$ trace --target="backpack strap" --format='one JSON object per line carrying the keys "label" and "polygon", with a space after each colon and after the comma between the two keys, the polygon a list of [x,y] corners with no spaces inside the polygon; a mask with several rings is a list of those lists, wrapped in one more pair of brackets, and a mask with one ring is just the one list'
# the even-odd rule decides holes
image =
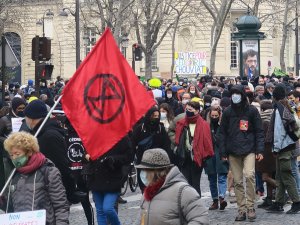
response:
{"label": "backpack strap", "polygon": [[184,218],[181,208],[181,203],[182,193],[185,187],[189,186],[191,185],[186,184],[182,184],[184,185],[180,186],[178,193],[178,210],[180,222],[181,225],[185,224],[184,223],[185,218]]}

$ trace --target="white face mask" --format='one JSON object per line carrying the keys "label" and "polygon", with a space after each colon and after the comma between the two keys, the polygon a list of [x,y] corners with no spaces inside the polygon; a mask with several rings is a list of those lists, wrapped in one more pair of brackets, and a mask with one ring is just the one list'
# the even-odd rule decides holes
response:
{"label": "white face mask", "polygon": [[231,98],[232,98],[232,102],[235,104],[237,104],[241,102],[241,94],[233,94]]}
{"label": "white face mask", "polygon": [[149,181],[147,179],[147,175],[146,171],[142,170],[141,170],[140,174],[140,178],[144,185],[147,186],[149,185]]}
{"label": "white face mask", "polygon": [[183,99],[182,102],[183,105],[185,105],[190,101],[187,99]]}
{"label": "white face mask", "polygon": [[167,94],[167,98],[170,98],[168,99],[172,98],[172,94]]}
{"label": "white face mask", "polygon": [[161,120],[165,120],[167,117],[167,113],[163,112],[161,112],[160,118]]}
{"label": "white face mask", "polygon": [[195,92],[195,90],[190,90],[190,93],[194,94]]}

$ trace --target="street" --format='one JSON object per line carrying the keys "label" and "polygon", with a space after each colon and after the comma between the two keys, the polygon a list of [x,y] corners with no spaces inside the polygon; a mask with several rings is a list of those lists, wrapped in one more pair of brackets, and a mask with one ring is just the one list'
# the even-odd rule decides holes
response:
{"label": "street", "polygon": [[[141,194],[137,189],[137,193],[132,193],[129,189],[125,195],[125,199],[129,202],[126,204],[119,204],[119,215],[122,225],[131,225],[135,224],[139,214],[139,206],[140,202]],[[257,218],[255,223],[261,225],[296,225],[300,224],[300,213],[293,215],[288,215],[284,213],[275,214],[273,213],[269,213],[262,209],[256,209],[257,214]],[[237,213],[237,207],[236,203],[228,203],[232,198],[228,199],[227,196],[228,204],[227,208],[223,211],[217,210],[213,211],[209,211],[210,224],[215,225],[222,225],[233,224],[237,225],[242,224],[244,225],[253,224],[253,222],[234,222],[235,217]],[[75,205],[71,207],[70,222],[71,225],[80,225],[87,224],[84,213],[80,205]],[[208,180],[206,175],[202,173],[201,183],[202,199],[206,207],[208,208],[212,202],[210,196]],[[286,212],[292,205],[288,204],[284,208]],[[258,204],[262,202],[262,199],[259,199],[257,203]]]}

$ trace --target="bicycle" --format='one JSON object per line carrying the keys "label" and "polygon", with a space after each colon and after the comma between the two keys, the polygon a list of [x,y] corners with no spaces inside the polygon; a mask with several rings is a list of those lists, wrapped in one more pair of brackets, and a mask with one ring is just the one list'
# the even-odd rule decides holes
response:
{"label": "bicycle", "polygon": [[129,185],[131,191],[134,192],[135,192],[138,186],[137,175],[137,171],[135,167],[135,163],[133,161],[130,165],[129,171],[128,173],[128,177],[123,186],[121,190],[121,191],[120,195],[123,196],[127,191]]}

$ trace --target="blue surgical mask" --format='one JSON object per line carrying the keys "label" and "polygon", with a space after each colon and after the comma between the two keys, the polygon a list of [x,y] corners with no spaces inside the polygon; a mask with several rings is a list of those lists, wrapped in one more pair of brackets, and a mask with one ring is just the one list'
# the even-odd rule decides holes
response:
{"label": "blue surgical mask", "polygon": [[232,98],[231,96],[232,100],[232,102],[235,104],[239,104],[241,101],[241,94],[232,94]]}
{"label": "blue surgical mask", "polygon": [[140,178],[144,185],[147,186],[149,185],[149,182],[147,178],[147,174],[145,170],[141,170],[140,174]]}

